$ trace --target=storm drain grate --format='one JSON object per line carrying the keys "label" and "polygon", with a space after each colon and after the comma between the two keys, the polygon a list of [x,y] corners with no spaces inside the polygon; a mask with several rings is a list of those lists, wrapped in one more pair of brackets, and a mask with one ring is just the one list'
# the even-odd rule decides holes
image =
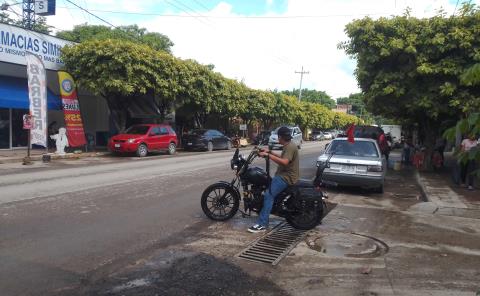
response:
{"label": "storm drain grate", "polygon": [[282,222],[271,230],[270,232],[256,240],[245,249],[237,255],[237,257],[251,261],[257,262],[268,263],[274,265],[278,264],[297,244],[305,235],[308,231],[296,229],[291,226],[286,222]]}

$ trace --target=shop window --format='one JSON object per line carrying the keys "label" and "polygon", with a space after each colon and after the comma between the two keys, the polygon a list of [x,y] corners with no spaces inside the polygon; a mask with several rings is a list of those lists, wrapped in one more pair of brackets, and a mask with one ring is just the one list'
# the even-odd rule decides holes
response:
{"label": "shop window", "polygon": [[29,113],[29,110],[25,109],[12,109],[12,147],[27,147],[28,143],[28,131],[23,129],[23,115]]}
{"label": "shop window", "polygon": [[10,147],[10,110],[5,108],[0,108],[0,149],[9,149]]}

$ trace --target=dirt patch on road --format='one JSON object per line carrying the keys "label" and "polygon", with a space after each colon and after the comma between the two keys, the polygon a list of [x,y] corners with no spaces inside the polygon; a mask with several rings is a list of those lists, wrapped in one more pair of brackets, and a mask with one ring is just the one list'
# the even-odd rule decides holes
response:
{"label": "dirt patch on road", "polygon": [[169,250],[158,253],[148,260],[147,264],[139,264],[132,269],[112,276],[98,285],[81,292],[81,294],[94,295],[173,295],[177,296],[186,295],[210,296],[259,295],[289,295],[270,281],[263,277],[254,277],[248,274],[239,267],[225,260],[204,253]]}

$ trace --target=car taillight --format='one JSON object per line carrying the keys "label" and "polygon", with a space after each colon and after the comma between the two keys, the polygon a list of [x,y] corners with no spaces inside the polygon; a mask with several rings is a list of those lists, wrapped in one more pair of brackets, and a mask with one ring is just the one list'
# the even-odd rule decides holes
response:
{"label": "car taillight", "polygon": [[368,166],[367,169],[368,172],[381,172],[383,171],[383,167],[381,166]]}

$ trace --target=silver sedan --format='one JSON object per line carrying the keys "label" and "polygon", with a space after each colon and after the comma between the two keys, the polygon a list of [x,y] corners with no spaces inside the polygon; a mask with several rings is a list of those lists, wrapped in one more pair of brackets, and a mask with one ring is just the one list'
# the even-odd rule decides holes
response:
{"label": "silver sedan", "polygon": [[372,139],[355,138],[353,143],[348,142],[346,138],[336,138],[328,146],[326,150],[317,160],[317,166],[323,165],[328,161],[327,167],[325,169],[322,176],[322,183],[329,185],[355,186],[372,189],[378,192],[383,192],[384,183],[387,167],[385,158],[381,153],[378,145],[376,141]]}

